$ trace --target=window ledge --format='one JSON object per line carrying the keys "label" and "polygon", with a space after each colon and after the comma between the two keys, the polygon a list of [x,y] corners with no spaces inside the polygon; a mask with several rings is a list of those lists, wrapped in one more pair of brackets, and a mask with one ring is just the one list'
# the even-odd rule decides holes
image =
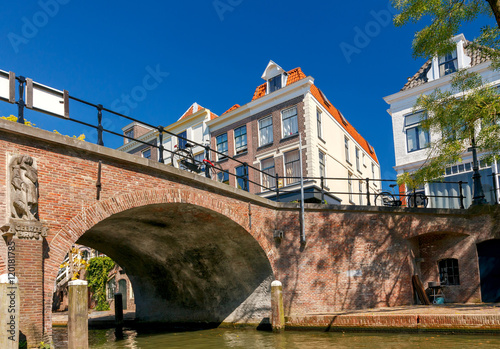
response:
{"label": "window ledge", "polygon": [[261,151],[259,150],[265,149],[273,145],[273,142],[272,142],[265,144],[258,147],[257,147],[256,151]]}
{"label": "window ledge", "polygon": [[243,151],[245,152],[242,152],[233,156],[233,158],[237,158],[245,155],[248,155],[248,151]]}
{"label": "window ledge", "polygon": [[299,133],[295,133],[297,134],[290,135],[282,138],[280,141],[281,142],[287,141],[287,140],[295,138],[299,136]]}
{"label": "window ledge", "polygon": [[218,163],[220,163],[228,161],[229,159],[230,158],[226,157],[222,159],[218,159],[217,162]]}

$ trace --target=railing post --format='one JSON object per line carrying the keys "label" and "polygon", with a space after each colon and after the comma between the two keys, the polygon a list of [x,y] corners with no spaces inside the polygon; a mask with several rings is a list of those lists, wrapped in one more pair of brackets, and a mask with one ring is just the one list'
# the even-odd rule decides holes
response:
{"label": "railing post", "polygon": [[248,170],[248,165],[245,161],[244,166],[244,180],[245,186],[244,190],[249,191],[249,187],[248,178],[249,177]]}
{"label": "railing post", "polygon": [[18,111],[18,118],[17,122],[23,124],[25,123],[24,115],[24,111],[25,103],[23,98],[24,94],[24,88],[26,80],[24,76],[19,76],[18,80],[19,82],[19,92]]}
{"label": "railing post", "polygon": [[413,207],[417,208],[415,207],[417,207],[416,196],[416,190],[414,187],[413,192]]}
{"label": "railing post", "polygon": [[162,126],[158,126],[159,136],[159,149],[158,147],[159,153],[159,162],[164,163],[164,150],[163,139],[163,135],[164,127]]}
{"label": "railing post", "polygon": [[[206,145],[205,148],[205,159],[210,162],[210,149],[209,145]],[[210,169],[206,164],[205,166],[205,176],[208,178],[210,178]]]}
{"label": "railing post", "polygon": [[493,189],[494,195],[495,205],[499,204],[498,203],[497,191],[496,180],[496,173],[494,172],[492,172]]}
{"label": "railing post", "polygon": [[324,195],[324,178],[325,177],[321,176],[321,203],[323,204],[325,200],[324,197],[325,193]]}
{"label": "railing post", "polygon": [[279,184],[279,176],[277,172],[275,175],[275,179],[276,183],[275,181],[276,191],[276,201],[279,202],[280,202],[280,196],[279,198],[280,193],[279,188],[278,182]]}
{"label": "railing post", "polygon": [[460,208],[462,209],[466,208],[464,207],[464,203],[463,186],[463,182],[461,181],[459,181],[459,185],[460,199],[459,197],[460,201]]}
{"label": "railing post", "polygon": [[371,206],[370,197],[370,186],[369,188],[370,183],[370,179],[368,178],[366,178],[366,184],[367,192],[366,196],[367,198],[367,205],[370,206]]}
{"label": "railing post", "polygon": [[97,127],[98,133],[98,140],[97,144],[103,146],[104,144],[103,139],[103,135],[102,116],[102,111],[103,107],[100,103],[98,106],[97,104],[98,114],[98,129]]}

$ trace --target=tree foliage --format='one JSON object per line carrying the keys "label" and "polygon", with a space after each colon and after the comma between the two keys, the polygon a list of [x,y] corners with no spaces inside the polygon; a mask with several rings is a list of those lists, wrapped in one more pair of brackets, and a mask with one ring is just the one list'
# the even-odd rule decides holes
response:
{"label": "tree foliage", "polygon": [[[462,154],[467,151],[474,141],[478,149],[486,154],[483,158],[488,161],[492,161],[496,154],[500,153],[500,134],[497,120],[500,107],[498,91],[485,84],[479,74],[460,70],[452,78],[451,91],[442,91],[438,89],[429,95],[419,96],[414,110],[427,110],[427,116],[422,122],[422,127],[430,132],[432,141],[428,153],[427,161],[414,174],[405,174],[398,179],[400,183],[404,182],[411,187],[417,187],[425,181],[442,177],[446,166],[462,161]],[[492,25],[483,27],[479,36],[467,45],[469,50],[476,51],[492,60],[492,69],[500,69],[500,1],[496,0],[393,0],[393,6],[401,12],[394,17],[394,25],[401,26],[409,23],[426,22],[426,26],[415,34],[413,42],[413,56],[428,59],[450,53],[457,48],[451,37],[458,34],[462,25],[475,20],[482,16],[489,16],[492,20]]]}
{"label": "tree foliage", "polygon": [[413,42],[413,54],[415,58],[430,58],[436,55],[441,56],[454,50],[455,45],[450,39],[459,32],[462,25],[473,21],[482,16],[492,17],[492,24],[482,28],[480,34],[473,42],[471,49],[479,49],[486,50],[490,57],[497,63],[500,59],[500,55],[497,50],[500,46],[499,36],[500,32],[500,2],[494,0],[393,0],[393,6],[401,12],[394,17],[394,25],[400,26],[421,21],[431,22],[416,33]]}
{"label": "tree foliage", "polygon": [[414,110],[426,110],[427,117],[421,120],[421,125],[424,130],[430,132],[432,140],[429,147],[427,160],[423,166],[410,175],[406,173],[400,177],[400,182],[405,182],[411,187],[418,186],[427,180],[443,177],[445,167],[462,161],[461,155],[468,150],[471,144],[475,143],[479,151],[487,152],[483,158],[488,162],[492,162],[496,156],[495,154],[500,154],[500,128],[499,124],[500,102],[497,92],[483,83],[480,75],[461,69],[452,79],[451,90],[447,91],[435,90],[430,95],[421,95],[418,99]]}
{"label": "tree foliage", "polygon": [[109,310],[109,305],[106,299],[106,286],[108,279],[108,275],[111,270],[115,264],[111,258],[107,257],[95,257],[89,260],[88,264],[86,277],[87,277],[88,284],[91,289],[93,293],[93,297],[97,302],[96,310],[100,311],[103,310]]}

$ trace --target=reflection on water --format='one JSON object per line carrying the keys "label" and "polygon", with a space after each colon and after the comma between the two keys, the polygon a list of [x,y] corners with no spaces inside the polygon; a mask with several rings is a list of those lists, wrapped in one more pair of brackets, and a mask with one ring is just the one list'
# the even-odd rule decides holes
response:
{"label": "reflection on water", "polygon": [[[89,341],[91,349],[112,349],[117,348],[138,349],[185,348],[196,349],[237,348],[254,349],[277,349],[312,348],[316,349],[331,348],[412,348],[436,349],[453,348],[500,348],[500,336],[487,334],[481,335],[414,334],[361,333],[289,332],[278,334],[253,330],[216,329],[187,332],[155,333],[144,333],[133,330],[124,330],[123,340],[116,340],[114,329],[108,330],[89,330]],[[54,341],[57,349],[67,348],[67,328],[54,328]]]}

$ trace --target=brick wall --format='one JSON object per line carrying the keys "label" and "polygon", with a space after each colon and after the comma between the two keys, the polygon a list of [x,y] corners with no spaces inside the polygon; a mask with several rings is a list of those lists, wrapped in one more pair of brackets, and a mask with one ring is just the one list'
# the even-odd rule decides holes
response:
{"label": "brick wall", "polygon": [[[434,261],[425,256],[453,256],[459,260],[464,286],[449,294],[460,301],[477,301],[477,293],[471,291],[479,288],[477,274],[477,260],[474,242],[500,237],[496,227],[500,215],[497,208],[484,208],[490,213],[450,210],[307,205],[306,216],[306,247],[301,246],[299,240],[300,230],[298,205],[272,203],[222,184],[148,160],[50,133],[0,121],[0,164],[6,165],[7,153],[28,154],[37,160],[39,181],[39,207],[40,219],[49,229],[49,236],[43,241],[19,240],[19,271],[22,296],[21,305],[23,315],[22,330],[34,344],[43,333],[51,334],[51,307],[54,282],[60,264],[71,245],[97,224],[109,217],[132,208],[165,203],[191,204],[219,214],[234,222],[249,233],[261,247],[271,267],[275,279],[282,281],[285,307],[287,315],[410,304],[414,301],[410,277],[417,268],[414,260],[419,253],[430,265],[422,264],[423,281],[435,277]],[[103,161],[101,201],[96,201],[97,162]],[[284,238],[280,242],[273,239],[273,229],[283,230]],[[6,201],[0,201],[1,220],[6,221]],[[4,195],[7,187],[4,176],[0,176],[0,195]],[[424,236],[444,232],[444,237],[430,240]],[[468,297],[458,298],[465,290]]]}

